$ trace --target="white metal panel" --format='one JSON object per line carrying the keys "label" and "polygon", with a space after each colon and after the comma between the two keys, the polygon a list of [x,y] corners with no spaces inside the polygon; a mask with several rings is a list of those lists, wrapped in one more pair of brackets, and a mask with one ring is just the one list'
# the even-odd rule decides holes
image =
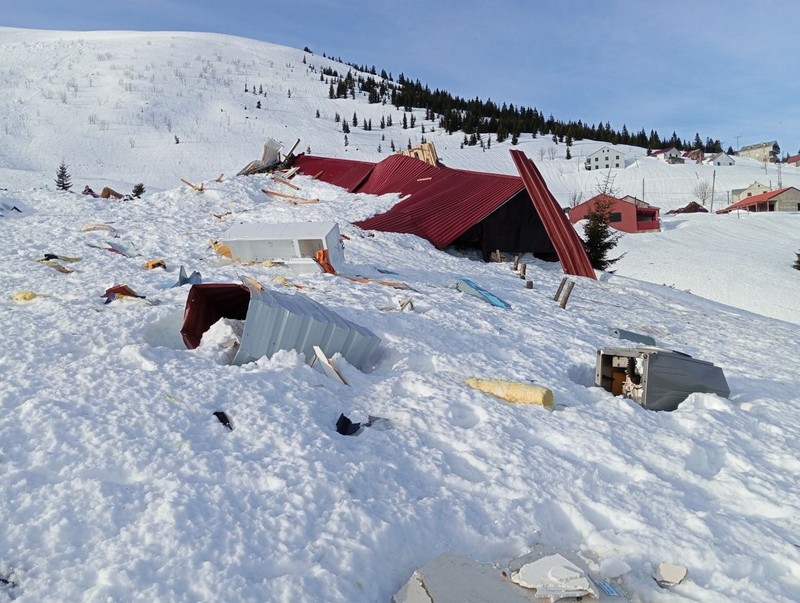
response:
{"label": "white metal panel", "polygon": [[262,356],[270,356],[280,349],[293,349],[304,354],[308,362],[314,357],[313,346],[318,345],[328,357],[339,353],[352,365],[362,369],[380,339],[367,328],[353,323],[301,293],[291,295],[269,290],[261,291],[251,287],[251,297],[239,350],[233,362],[238,365],[254,360]]}

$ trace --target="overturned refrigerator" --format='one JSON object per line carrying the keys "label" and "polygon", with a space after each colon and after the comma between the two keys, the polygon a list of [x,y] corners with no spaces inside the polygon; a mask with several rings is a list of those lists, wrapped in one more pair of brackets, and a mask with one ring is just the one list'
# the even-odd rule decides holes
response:
{"label": "overturned refrigerator", "polygon": [[371,354],[380,342],[379,338],[367,328],[353,323],[301,293],[286,294],[253,285],[225,284],[197,284],[192,286],[187,299],[181,333],[187,348],[194,349],[200,345],[204,333],[221,318],[244,321],[244,327],[233,364],[238,365],[253,361],[263,356],[270,357],[279,350],[294,350],[305,355],[308,362],[314,357],[313,346],[319,346],[327,357],[339,353],[352,365],[363,371]]}
{"label": "overturned refrigerator", "polygon": [[602,387],[616,396],[621,395],[632,400],[646,409],[668,411],[675,410],[691,393],[713,393],[723,397],[730,396],[730,390],[722,370],[709,362],[694,358],[682,352],[649,346],[630,348],[605,348],[598,351],[596,361],[595,384]]}

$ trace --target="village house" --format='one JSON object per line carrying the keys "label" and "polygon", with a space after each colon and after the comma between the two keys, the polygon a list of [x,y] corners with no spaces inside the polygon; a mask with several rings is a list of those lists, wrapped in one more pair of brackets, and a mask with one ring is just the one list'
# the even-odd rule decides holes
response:
{"label": "village house", "polygon": [[797,167],[800,167],[800,154],[798,154],[786,158],[785,163],[791,165],[793,165]]}
{"label": "village house", "polygon": [[693,149],[683,153],[682,157],[684,158],[684,161],[693,161],[696,163],[702,163],[705,158],[705,152],[701,149]]}
{"label": "village house", "polygon": [[736,163],[729,155],[723,152],[721,152],[713,155],[704,162],[709,165],[720,166],[732,166]]}
{"label": "village house", "polygon": [[621,168],[625,168],[625,154],[618,150],[608,147],[603,147],[587,156],[584,164],[587,171],[602,169]]}
{"label": "village house", "polygon": [[731,192],[732,203],[735,203],[749,197],[755,196],[769,191],[770,188],[758,182],[754,182],[746,188],[742,189],[733,189]]}
{"label": "village house", "polygon": [[681,151],[674,147],[670,146],[652,152],[650,156],[671,164],[680,164],[685,163]]}
{"label": "village house", "polygon": [[776,141],[769,141],[745,146],[738,150],[737,155],[741,157],[748,157],[762,162],[777,163],[780,152],[780,147]]}
{"label": "village house", "polygon": [[660,232],[660,220],[659,216],[660,208],[653,207],[643,201],[630,196],[622,199],[603,194],[599,194],[569,210],[568,214],[570,222],[574,223],[587,218],[588,214],[593,210],[596,202],[603,199],[610,199],[612,203],[609,225],[617,230],[628,233],[649,232]]}
{"label": "village house", "polygon": [[774,191],[770,191],[757,195],[745,198],[738,202],[716,212],[717,214],[728,213],[735,210],[742,210],[750,212],[796,211],[800,211],[800,189],[793,187],[785,187]]}

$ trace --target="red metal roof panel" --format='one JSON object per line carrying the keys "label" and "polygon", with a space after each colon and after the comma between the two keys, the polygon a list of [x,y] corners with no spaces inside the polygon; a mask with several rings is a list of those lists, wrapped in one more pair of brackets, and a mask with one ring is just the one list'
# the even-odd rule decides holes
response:
{"label": "red metal roof panel", "polygon": [[305,175],[314,176],[323,181],[346,189],[351,193],[363,182],[374,168],[376,164],[370,162],[345,159],[331,158],[301,154],[294,159],[293,166],[300,167],[300,173]]}
{"label": "red metal roof panel", "polygon": [[573,228],[562,209],[548,189],[542,176],[531,160],[520,150],[510,150],[511,155],[534,205],[554,246],[565,273],[580,276],[584,276],[596,280],[596,276],[582,242]]}

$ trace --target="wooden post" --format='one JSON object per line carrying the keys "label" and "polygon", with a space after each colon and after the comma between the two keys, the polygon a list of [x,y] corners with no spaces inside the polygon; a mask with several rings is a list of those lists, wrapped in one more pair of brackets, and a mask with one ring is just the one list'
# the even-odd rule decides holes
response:
{"label": "wooden post", "polygon": [[526,264],[522,262],[519,266],[519,271],[521,280],[526,278]]}
{"label": "wooden post", "polygon": [[512,270],[516,271],[518,270],[519,262],[519,255],[515,255],[514,258],[513,263]]}
{"label": "wooden post", "polygon": [[561,281],[553,298],[556,302],[558,300],[565,285],[567,281],[568,277],[563,277]]}
{"label": "wooden post", "polygon": [[567,302],[574,287],[575,283],[571,280],[567,285],[567,286],[560,304],[560,306],[563,310],[566,306]]}
{"label": "wooden post", "polygon": [[526,289],[531,289],[533,288],[533,284],[531,280],[527,280],[526,283]]}

